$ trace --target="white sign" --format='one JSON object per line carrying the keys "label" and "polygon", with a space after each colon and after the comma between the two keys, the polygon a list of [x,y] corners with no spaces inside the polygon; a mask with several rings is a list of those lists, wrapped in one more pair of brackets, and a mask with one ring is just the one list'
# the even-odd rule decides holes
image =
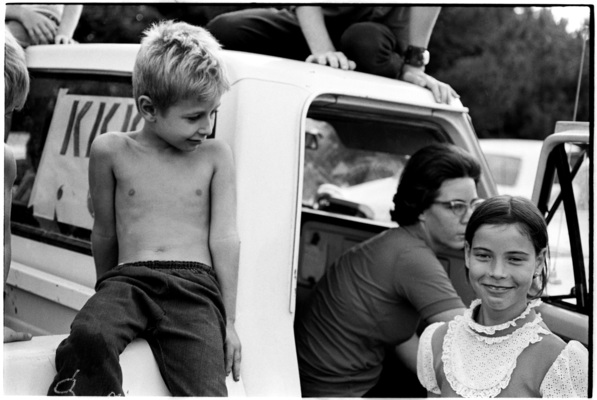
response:
{"label": "white sign", "polygon": [[88,174],[88,163],[91,144],[98,135],[111,131],[135,131],[141,123],[141,117],[138,113],[133,98],[83,95],[68,95],[68,89],[60,89],[42,155],[29,204],[33,209],[34,215],[40,217],[88,229],[92,229],[93,221],[89,197]]}

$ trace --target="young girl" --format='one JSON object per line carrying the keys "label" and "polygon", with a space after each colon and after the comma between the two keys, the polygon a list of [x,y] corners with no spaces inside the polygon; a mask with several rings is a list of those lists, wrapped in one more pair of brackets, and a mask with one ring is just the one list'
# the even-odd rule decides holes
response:
{"label": "young girl", "polygon": [[485,201],[475,210],[467,226],[465,236],[465,258],[469,281],[478,297],[464,314],[447,323],[440,322],[428,326],[421,336],[417,360],[417,371],[419,379],[431,396],[454,397],[588,397],[588,350],[578,341],[565,342],[548,330],[536,308],[541,303],[540,296],[546,285],[546,259],[548,251],[547,227],[539,211],[530,201],[520,197],[498,196]]}

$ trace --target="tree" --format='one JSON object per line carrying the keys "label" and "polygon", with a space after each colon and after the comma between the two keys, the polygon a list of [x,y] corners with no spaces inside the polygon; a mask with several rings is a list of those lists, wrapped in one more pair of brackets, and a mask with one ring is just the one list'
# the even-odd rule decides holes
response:
{"label": "tree", "polygon": [[[496,7],[443,7],[430,43],[430,50],[433,55],[428,71],[437,78],[452,85],[461,96],[463,103],[469,107],[471,116],[479,137],[513,137],[542,139],[553,130],[556,120],[572,120],[583,38],[578,34],[571,34],[566,31],[565,25],[556,23],[549,9],[534,10],[530,8]],[[584,82],[578,116],[580,120],[589,120],[589,70],[587,53],[583,78]]]}
{"label": "tree", "polygon": [[163,15],[153,6],[139,5],[85,5],[78,25],[74,37],[79,43],[138,43],[142,33],[151,23],[163,19]]}

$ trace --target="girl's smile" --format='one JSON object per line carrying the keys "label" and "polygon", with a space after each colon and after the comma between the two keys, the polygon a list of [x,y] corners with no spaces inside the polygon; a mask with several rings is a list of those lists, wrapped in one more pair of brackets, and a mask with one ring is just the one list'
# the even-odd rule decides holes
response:
{"label": "girl's smile", "polygon": [[505,292],[506,291],[515,288],[512,286],[498,286],[486,284],[484,284],[488,291],[494,291],[497,293]]}

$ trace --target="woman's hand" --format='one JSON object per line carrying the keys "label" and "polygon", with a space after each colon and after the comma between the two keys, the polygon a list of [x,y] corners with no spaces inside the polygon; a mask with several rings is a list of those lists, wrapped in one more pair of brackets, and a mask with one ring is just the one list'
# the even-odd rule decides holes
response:
{"label": "woman's hand", "polygon": [[57,24],[51,19],[34,11],[22,8],[19,20],[27,32],[33,44],[50,44],[54,43],[54,39],[58,28]]}
{"label": "woman's hand", "polygon": [[356,67],[356,63],[353,61],[348,59],[343,52],[337,51],[328,51],[323,53],[315,54],[310,55],[305,61],[309,63],[314,63],[322,65],[327,65],[333,68],[341,69],[346,70],[354,70]]}
{"label": "woman's hand", "polygon": [[460,97],[451,86],[436,79],[425,73],[423,69],[421,68],[408,65],[404,65],[401,80],[415,84],[428,89],[432,92],[436,102],[441,103],[449,104],[453,98],[458,98]]}
{"label": "woman's hand", "polygon": [[54,41],[55,44],[74,44],[79,43],[74,40],[74,39],[67,36],[67,35],[61,34],[57,34]]}

